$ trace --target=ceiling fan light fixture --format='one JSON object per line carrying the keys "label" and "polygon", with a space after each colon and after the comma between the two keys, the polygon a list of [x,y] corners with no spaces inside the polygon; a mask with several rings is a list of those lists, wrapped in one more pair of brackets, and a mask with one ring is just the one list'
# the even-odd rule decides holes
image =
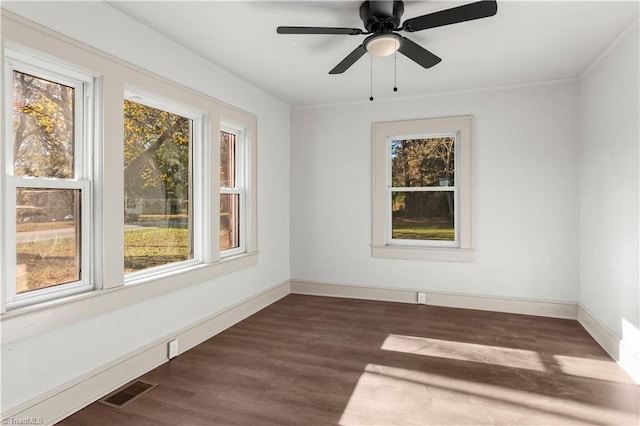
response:
{"label": "ceiling fan light fixture", "polygon": [[401,36],[394,33],[388,33],[386,34],[376,35],[365,40],[365,47],[368,52],[373,55],[382,57],[391,55],[399,49],[402,41]]}

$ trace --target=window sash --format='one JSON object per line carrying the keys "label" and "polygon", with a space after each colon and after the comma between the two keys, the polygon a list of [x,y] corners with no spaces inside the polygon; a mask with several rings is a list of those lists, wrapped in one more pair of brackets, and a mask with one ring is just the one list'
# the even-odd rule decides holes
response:
{"label": "window sash", "polygon": [[237,231],[239,235],[238,247],[222,250],[218,242],[218,248],[221,259],[227,258],[233,256],[246,252],[247,243],[246,220],[247,216],[246,207],[246,193],[245,189],[246,183],[250,180],[247,174],[249,168],[246,162],[246,142],[244,138],[244,131],[227,125],[222,125],[220,131],[235,135],[235,147],[234,151],[235,155],[234,161],[235,177],[234,182],[236,187],[219,187],[219,195],[238,195],[239,200],[238,205],[239,211],[237,227]]}
{"label": "window sash", "polygon": [[[387,137],[385,153],[386,155],[386,179],[387,185],[385,197],[385,204],[386,208],[385,213],[386,220],[385,233],[385,244],[392,246],[440,247],[453,248],[460,247],[460,235],[459,218],[460,214],[458,190],[460,179],[460,139],[458,134],[454,132],[441,132],[437,133],[416,134]],[[452,192],[454,195],[454,241],[429,240],[418,240],[393,238],[392,192]],[[455,185],[443,186],[399,187],[394,187],[392,180],[393,175],[392,170],[392,141],[399,140],[445,138],[448,137],[455,139],[454,148],[454,179]]]}
{"label": "window sash", "polygon": [[[91,219],[90,208],[91,204],[90,181],[86,180],[49,178],[7,177],[6,217],[6,259],[7,263],[6,276],[5,302],[7,309],[10,309],[55,298],[67,296],[81,292],[92,290],[95,286],[91,271],[92,242],[91,237]],[[17,283],[17,242],[16,199],[15,195],[18,188],[49,189],[67,189],[80,190],[81,194],[79,207],[80,211],[79,229],[75,232],[80,235],[79,242],[79,249],[76,254],[80,256],[80,279],[72,282],[56,285],[19,294],[16,289]]]}
{"label": "window sash", "polygon": [[193,255],[191,259],[160,265],[124,274],[124,284],[127,285],[187,269],[203,264],[207,260],[204,255],[207,251],[205,247],[206,241],[202,231],[206,226],[204,222],[204,204],[203,195],[206,191],[208,178],[204,171],[205,167],[203,162],[206,155],[204,148],[206,114],[194,107],[139,89],[127,87],[124,92],[123,99],[183,117],[191,120],[191,133],[189,163],[190,178],[189,183],[189,213],[188,224],[190,233],[189,237],[192,247]]}
{"label": "window sash", "polygon": [[5,79],[5,97],[4,101],[6,106],[6,138],[8,146],[6,152],[6,175],[13,175],[14,162],[13,153],[13,126],[8,123],[13,123],[12,116],[12,108],[7,107],[13,103],[13,75],[14,71],[27,74],[59,84],[70,87],[74,89],[74,151],[73,178],[78,179],[87,177],[89,173],[88,160],[90,150],[85,146],[86,141],[90,140],[92,111],[90,101],[94,84],[93,79],[55,64],[32,58],[30,62],[26,62],[27,55],[8,47],[6,49],[7,63]]}

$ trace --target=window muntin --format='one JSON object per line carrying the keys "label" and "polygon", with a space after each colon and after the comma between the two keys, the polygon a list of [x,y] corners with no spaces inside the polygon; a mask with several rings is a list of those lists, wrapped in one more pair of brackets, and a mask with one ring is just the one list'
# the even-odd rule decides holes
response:
{"label": "window muntin", "polygon": [[220,210],[219,215],[220,219],[220,245],[221,257],[227,256],[243,252],[245,244],[243,240],[245,203],[244,198],[244,164],[242,132],[238,130],[224,129],[220,133]]}
{"label": "window muntin", "polygon": [[161,273],[165,267],[180,267],[181,263],[195,259],[194,241],[193,188],[193,160],[194,136],[200,135],[196,128],[201,120],[198,114],[184,111],[176,112],[168,102],[159,102],[152,97],[129,94],[123,105],[124,115],[124,186],[125,208],[124,253],[125,273],[129,275],[152,269],[151,273]]}
{"label": "window muntin", "polygon": [[90,163],[93,86],[93,77],[81,74],[47,58],[27,55],[7,46],[6,51],[6,88],[5,105],[12,104],[4,110],[9,115],[6,141],[4,147],[7,160],[5,164],[5,190],[8,197],[5,204],[6,225],[5,252],[7,256],[6,270],[4,274],[6,307],[12,308],[92,289],[90,237]]}
{"label": "window muntin", "polygon": [[417,137],[389,137],[389,156],[390,168],[388,188],[388,197],[391,202],[390,224],[387,230],[389,244],[412,245],[448,246],[457,246],[455,209],[457,194],[455,182],[456,135],[452,134]]}

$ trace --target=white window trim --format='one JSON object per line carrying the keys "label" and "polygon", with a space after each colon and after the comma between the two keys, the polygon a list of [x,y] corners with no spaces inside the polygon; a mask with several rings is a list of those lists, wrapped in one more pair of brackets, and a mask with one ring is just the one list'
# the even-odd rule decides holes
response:
{"label": "white window trim", "polygon": [[[464,262],[473,260],[471,200],[471,116],[452,117],[393,122],[374,123],[372,130],[372,150],[373,154],[372,175],[372,256],[383,258]],[[392,239],[390,234],[391,224],[390,197],[391,191],[396,189],[439,191],[445,190],[454,192],[456,198],[455,221],[456,240],[448,244],[440,242],[404,240]],[[411,188],[392,188],[390,183],[391,163],[390,140],[395,139],[407,139],[423,137],[437,137],[444,135],[456,135],[456,146],[455,187]]]}
{"label": "white window trim", "polygon": [[[39,53],[46,58],[52,58],[82,72],[90,72],[95,77],[94,98],[96,103],[93,113],[95,125],[91,132],[95,141],[95,152],[91,153],[93,186],[93,232],[95,236],[92,248],[95,254],[93,268],[95,290],[58,298],[5,311],[4,291],[0,291],[0,317],[3,344],[71,324],[81,320],[212,280],[223,275],[249,268],[258,263],[257,236],[257,117],[206,95],[167,79],[34,23],[10,12],[2,11],[2,23],[3,47],[16,46],[25,51]],[[206,136],[201,159],[209,164],[219,164],[219,150],[216,149],[221,123],[231,123],[244,131],[247,171],[245,195],[247,217],[245,226],[246,248],[244,253],[219,259],[219,242],[215,241],[215,250],[203,253],[204,263],[136,281],[134,285],[124,285],[122,215],[124,201],[122,172],[123,154],[121,149],[112,149],[121,144],[123,124],[122,104],[125,84],[183,102],[207,112],[207,121],[202,124]],[[219,210],[219,173],[213,173],[208,180],[208,188],[203,189],[203,216],[217,218]],[[206,220],[203,225],[203,234],[219,236],[219,220]],[[0,243],[5,240],[7,218],[0,212]],[[6,200],[6,177],[0,172],[0,192]],[[2,69],[6,80],[5,62],[7,57],[1,55]],[[7,286],[6,278],[0,272],[0,285]],[[6,255],[0,257],[3,271],[6,266]],[[4,150],[0,148],[0,162],[5,162]]]}
{"label": "white window trim", "polygon": [[[97,77],[88,71],[79,71],[77,67],[46,55],[8,42],[4,49],[4,105],[11,105],[13,94],[13,72],[17,71],[74,88],[74,165],[74,178],[44,178],[13,175],[13,128],[8,124],[12,122],[12,108],[4,108],[5,121],[3,152],[4,164],[3,195],[4,202],[3,247],[3,275],[0,281],[4,283],[1,311],[72,295],[93,290],[97,287],[92,269],[93,261],[93,233],[92,154],[95,148],[94,125],[97,97],[95,91]],[[15,196],[17,188],[77,189],[81,191],[79,234],[80,238],[81,280],[17,294],[16,289],[17,270],[16,263],[16,251],[17,237]]]}

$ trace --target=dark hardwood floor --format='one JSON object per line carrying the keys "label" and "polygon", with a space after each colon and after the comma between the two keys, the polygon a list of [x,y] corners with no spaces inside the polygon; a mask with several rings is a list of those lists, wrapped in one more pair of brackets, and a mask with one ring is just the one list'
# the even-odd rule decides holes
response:
{"label": "dark hardwood floor", "polygon": [[640,389],[596,343],[576,321],[419,305],[294,295],[285,298],[145,375],[143,379],[158,383],[158,387],[118,410],[95,403],[64,420],[61,425],[409,425],[480,424],[499,425],[639,425]]}

